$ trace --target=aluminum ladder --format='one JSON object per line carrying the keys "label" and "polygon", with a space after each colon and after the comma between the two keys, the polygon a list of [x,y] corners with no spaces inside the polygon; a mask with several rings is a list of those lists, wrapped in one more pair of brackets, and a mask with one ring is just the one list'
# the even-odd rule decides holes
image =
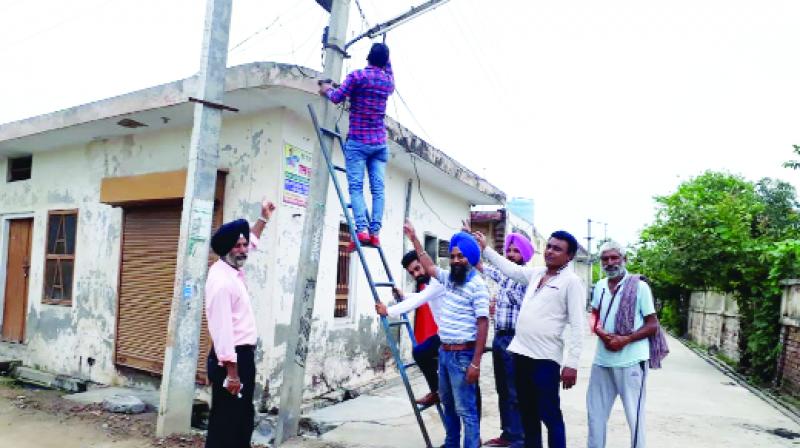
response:
{"label": "aluminum ladder", "polygon": [[[321,127],[312,104],[308,104],[308,109],[319,140],[321,151],[324,157],[349,229],[351,240],[355,242],[355,248],[367,279],[373,299],[377,304],[380,300],[377,288],[393,288],[395,284],[382,247],[368,246],[362,246],[357,237],[352,212],[352,206],[346,200],[336,173],[346,173],[345,168],[334,164],[330,150],[327,146],[325,135],[332,137],[334,142],[338,142],[343,151],[344,143],[338,127],[332,130]],[[402,359],[398,346],[398,342],[390,330],[395,327],[404,327],[406,331],[399,331],[398,336],[404,333],[408,335],[413,348],[417,345],[411,325],[407,315],[403,314],[400,320],[390,321],[383,315],[380,319],[390,349],[402,380],[415,416],[427,448],[433,448],[427,429],[422,417],[422,412],[435,405],[424,406],[418,405],[407,374],[407,369],[416,365],[414,361],[407,363]],[[372,248],[377,250],[388,281],[382,282],[376,282],[367,263],[364,248]],[[438,402],[435,406],[441,418],[443,422],[443,412],[441,406]]]}

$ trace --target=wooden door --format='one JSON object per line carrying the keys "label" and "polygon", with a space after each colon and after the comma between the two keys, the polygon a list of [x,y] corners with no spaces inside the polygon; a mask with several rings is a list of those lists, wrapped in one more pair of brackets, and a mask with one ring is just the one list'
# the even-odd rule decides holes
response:
{"label": "wooden door", "polygon": [[1,340],[20,343],[24,341],[28,290],[32,237],[32,229],[33,219],[16,219],[10,221],[7,266]]}

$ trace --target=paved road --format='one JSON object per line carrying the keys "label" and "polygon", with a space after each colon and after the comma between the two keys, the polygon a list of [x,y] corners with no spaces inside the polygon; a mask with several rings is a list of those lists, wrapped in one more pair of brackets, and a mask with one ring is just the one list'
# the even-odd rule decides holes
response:
{"label": "paved road", "polygon": [[[670,339],[672,352],[665,362],[665,368],[651,373],[648,391],[647,415],[648,421],[648,447],[653,448],[682,447],[800,447],[800,434],[793,439],[774,434],[769,431],[782,430],[800,433],[800,426],[725,376],[676,340]],[[397,382],[369,394],[316,412],[313,417],[341,425],[323,436],[323,440],[340,443],[349,447],[376,447],[415,448],[424,446],[407,401],[403,400],[401,385]],[[596,342],[594,338],[587,336],[579,370],[579,384],[571,390],[562,392],[562,407],[567,425],[568,447],[585,447],[587,436],[585,398],[589,372]],[[484,401],[482,436],[485,441],[499,434],[499,420],[489,355],[483,359],[481,384]],[[621,406],[618,401],[611,416],[608,447],[628,447],[629,434]],[[443,431],[436,412],[428,412],[426,417],[435,445],[443,441]],[[418,377],[415,382],[416,390],[424,390],[424,382]]]}

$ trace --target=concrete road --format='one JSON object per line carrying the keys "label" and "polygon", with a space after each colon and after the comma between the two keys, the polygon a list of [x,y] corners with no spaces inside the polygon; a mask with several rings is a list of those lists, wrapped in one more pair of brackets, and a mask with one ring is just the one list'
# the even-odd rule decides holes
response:
{"label": "concrete road", "polygon": [[[649,448],[686,447],[800,447],[800,427],[790,419],[721,373],[676,340],[670,339],[671,353],[660,370],[652,371],[649,380],[647,410],[647,440]],[[366,395],[313,413],[312,418],[340,426],[322,436],[323,441],[338,443],[348,447],[376,447],[417,448],[425,446],[408,403],[404,398],[402,386],[398,381]],[[579,370],[578,386],[568,391],[562,391],[562,409],[566,419],[569,448],[586,446],[587,435],[585,397],[596,340],[587,336]],[[481,383],[484,406],[481,430],[483,441],[499,435],[499,421],[491,361],[488,354],[483,359]],[[610,418],[608,448],[629,447],[629,433],[621,406],[618,401]],[[443,442],[443,428],[435,411],[429,410],[425,417],[435,447]],[[416,391],[425,391],[424,381],[418,375],[414,381]]]}

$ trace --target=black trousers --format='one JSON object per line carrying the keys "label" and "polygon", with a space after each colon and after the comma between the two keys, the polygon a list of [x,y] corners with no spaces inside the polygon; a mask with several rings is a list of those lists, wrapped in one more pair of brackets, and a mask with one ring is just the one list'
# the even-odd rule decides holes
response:
{"label": "black trousers", "polygon": [[242,386],[241,398],[231,394],[223,386],[227,371],[224,366],[220,366],[213,349],[209,353],[207,365],[208,376],[212,384],[212,398],[206,442],[205,448],[250,448],[254,424],[255,411],[253,403],[253,398],[255,382],[255,347],[248,345],[236,346],[238,372]]}
{"label": "black trousers", "polygon": [[431,392],[438,392],[438,354],[441,343],[439,336],[435,334],[419,344],[413,349],[412,354],[414,359],[421,370],[430,388]]}
{"label": "black trousers", "polygon": [[514,353],[514,361],[519,410],[525,435],[525,448],[543,448],[541,423],[548,427],[548,448],[566,448],[566,434],[565,425],[560,407],[560,365],[554,361],[546,359],[534,359]]}

